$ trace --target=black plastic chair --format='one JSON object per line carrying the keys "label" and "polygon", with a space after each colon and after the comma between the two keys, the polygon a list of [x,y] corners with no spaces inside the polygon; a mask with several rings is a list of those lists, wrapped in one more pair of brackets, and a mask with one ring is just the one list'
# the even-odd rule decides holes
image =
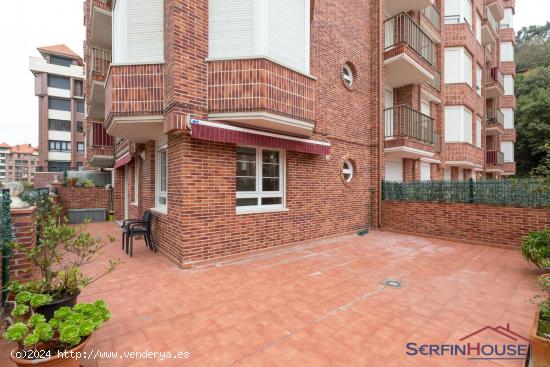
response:
{"label": "black plastic chair", "polygon": [[153,241],[151,229],[153,216],[151,211],[145,211],[143,215],[141,220],[132,219],[124,221],[122,227],[123,231],[122,236],[123,241],[122,246],[122,250],[126,249],[126,252],[130,257],[133,256],[133,236],[144,236],[145,242],[147,247],[156,252],[158,251]]}

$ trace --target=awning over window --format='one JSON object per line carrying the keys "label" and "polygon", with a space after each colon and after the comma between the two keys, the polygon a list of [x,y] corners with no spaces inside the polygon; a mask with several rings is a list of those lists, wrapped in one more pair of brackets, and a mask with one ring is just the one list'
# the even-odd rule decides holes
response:
{"label": "awning over window", "polygon": [[191,134],[193,138],[210,141],[229,143],[233,143],[241,145],[247,145],[286,150],[304,153],[323,155],[330,155],[330,143],[293,137],[272,133],[265,132],[244,128],[201,120],[191,119]]}
{"label": "awning over window", "polygon": [[115,161],[114,168],[116,169],[121,167],[131,162],[132,158],[133,157],[129,154],[131,153],[127,153]]}

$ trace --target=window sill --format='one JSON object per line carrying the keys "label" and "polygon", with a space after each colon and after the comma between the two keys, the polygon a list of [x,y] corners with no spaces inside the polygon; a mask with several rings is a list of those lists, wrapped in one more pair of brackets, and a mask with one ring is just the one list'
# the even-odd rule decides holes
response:
{"label": "window sill", "polygon": [[150,210],[155,213],[165,215],[167,215],[167,208],[163,208],[155,207],[156,208],[151,208]]}
{"label": "window sill", "polygon": [[138,207],[139,205],[137,202],[133,202],[129,204],[133,205],[131,206]]}
{"label": "window sill", "polygon": [[258,214],[267,213],[288,212],[289,212],[289,208],[236,208],[236,214],[239,215]]}

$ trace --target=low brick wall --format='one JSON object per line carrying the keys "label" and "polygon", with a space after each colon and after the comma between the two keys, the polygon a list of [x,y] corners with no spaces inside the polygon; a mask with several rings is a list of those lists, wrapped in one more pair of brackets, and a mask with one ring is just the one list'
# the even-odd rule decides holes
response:
{"label": "low brick wall", "polygon": [[98,188],[68,187],[61,186],[57,187],[58,199],[59,203],[63,208],[66,213],[70,209],[104,208],[108,210],[109,208],[109,202],[110,190],[102,187]]}
{"label": "low brick wall", "polygon": [[[35,206],[30,208],[20,209],[11,209],[10,216],[11,216],[11,220],[13,239],[18,245],[29,248],[32,248],[36,246],[36,229],[35,214],[36,210]],[[10,258],[10,280],[22,280],[29,279],[32,274],[32,264],[30,260],[26,259],[24,255],[15,250],[14,250]]]}
{"label": "low brick wall", "polygon": [[384,201],[382,207],[382,228],[388,230],[412,233],[420,235],[444,238],[466,242],[507,248],[518,249],[521,244],[521,238],[533,230],[539,230],[550,227],[550,210],[543,208],[528,208],[482,205],[451,203],[410,202]]}
{"label": "low brick wall", "polygon": [[62,172],[36,172],[35,175],[33,182],[33,187],[38,189],[39,188],[45,188],[49,186],[54,180],[55,176],[57,176],[59,181],[63,181],[64,177]]}

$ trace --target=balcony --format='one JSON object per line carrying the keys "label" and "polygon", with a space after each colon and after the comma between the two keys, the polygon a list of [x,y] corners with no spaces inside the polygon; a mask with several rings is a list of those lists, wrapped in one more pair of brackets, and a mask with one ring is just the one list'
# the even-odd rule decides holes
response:
{"label": "balcony", "polygon": [[87,40],[89,46],[103,48],[101,49],[111,50],[112,38],[112,0],[91,0],[90,15],[90,35]]}
{"label": "balcony", "polygon": [[426,83],[428,85],[433,89],[438,92],[442,91],[441,90],[441,77],[439,72],[434,72],[434,79]]}
{"label": "balcony", "polygon": [[499,21],[503,19],[504,17],[504,1],[502,0],[485,0],[485,4],[487,8],[487,10],[491,12],[496,20]]}
{"label": "balcony", "polygon": [[504,115],[500,109],[490,108],[486,111],[487,127],[486,131],[487,135],[504,134]]}
{"label": "balcony", "polygon": [[504,153],[503,153],[499,151],[487,151],[486,154],[486,163],[487,165],[486,170],[488,171],[493,170],[497,170],[501,171],[503,167],[504,163]]}
{"label": "balcony", "polygon": [[465,142],[446,142],[443,155],[446,165],[455,167],[459,167],[469,169],[475,169],[482,170],[486,159],[484,150],[469,143]]}
{"label": "balcony", "polygon": [[89,65],[89,83],[88,116],[93,119],[104,119],[105,103],[105,82],[111,62],[111,52],[109,51],[94,47],[89,48],[88,67]]}
{"label": "balcony", "polygon": [[112,65],[105,83],[105,127],[108,134],[120,138],[125,138],[137,143],[143,143],[159,138],[163,133],[163,101],[164,79],[163,64],[150,64],[146,65]]}
{"label": "balcony", "polygon": [[438,144],[439,136],[434,130],[434,119],[417,111],[408,106],[403,105],[385,109],[385,153],[404,158],[433,157],[434,153]]}
{"label": "balcony", "polygon": [[490,72],[487,79],[485,86],[486,90],[486,99],[490,99],[502,97],[504,94],[504,77],[502,73],[498,67],[493,67]]}
{"label": "balcony", "polygon": [[414,10],[420,10],[425,8],[433,4],[433,0],[409,0],[405,1],[401,0],[385,0],[385,11],[389,17],[396,15],[403,12],[408,12]]}
{"label": "balcony", "polygon": [[247,60],[231,60],[209,61],[208,66],[208,104],[209,118],[213,120],[227,121],[245,127],[303,137],[311,137],[315,126],[315,80],[308,76],[282,66],[267,59],[249,59]]}
{"label": "balcony", "polygon": [[87,160],[90,166],[100,168],[109,168],[113,166],[114,162],[114,138],[107,134],[102,123],[98,122],[93,122],[88,124],[87,139]]}
{"label": "balcony", "polygon": [[431,5],[421,10],[421,13],[423,17],[427,19],[432,27],[439,32],[440,32],[441,28],[441,17],[439,12],[435,6]]}
{"label": "balcony", "polygon": [[489,63],[493,61],[493,48],[491,44],[488,45],[484,47],[485,55],[485,60],[486,64],[488,61]]}
{"label": "balcony", "polygon": [[435,68],[435,45],[432,40],[408,14],[403,13],[388,19],[385,23],[385,44],[384,59],[386,82],[390,87],[396,88],[411,84],[420,84],[432,82],[434,78]]}
{"label": "balcony", "polygon": [[496,45],[498,38],[498,34],[499,26],[498,22],[493,15],[493,14],[487,6],[486,9],[486,18],[482,21],[481,36],[481,43],[483,46],[492,45]]}

